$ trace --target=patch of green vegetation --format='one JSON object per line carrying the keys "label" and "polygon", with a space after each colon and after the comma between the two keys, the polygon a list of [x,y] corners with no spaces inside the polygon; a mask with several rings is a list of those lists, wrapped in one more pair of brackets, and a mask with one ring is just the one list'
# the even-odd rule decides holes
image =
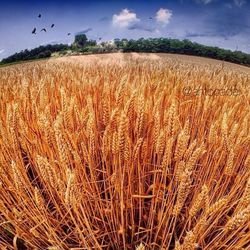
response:
{"label": "patch of green vegetation", "polygon": [[152,38],[146,39],[142,38],[138,40],[115,39],[115,43],[117,47],[125,52],[144,52],[167,53],[172,53],[190,55],[206,57],[216,59],[227,61],[231,62],[245,65],[250,66],[250,55],[246,53],[239,51],[234,51],[222,49],[217,47],[207,46],[189,41],[188,39],[183,40],[164,38]]}
{"label": "patch of green vegetation", "polygon": [[104,42],[97,44],[96,40],[89,40],[85,34],[77,34],[72,45],[60,44],[43,46],[30,50],[24,50],[0,61],[0,66],[3,65],[24,61],[51,57],[52,54],[57,52],[61,56],[75,54],[89,54],[108,53],[120,51],[123,52],[133,52],[156,53],[172,53],[190,55],[206,57],[230,62],[250,66],[250,55],[239,51],[234,51],[222,49],[218,47],[207,46],[189,41],[188,39],[183,40],[164,38],[152,38],[146,39],[142,38],[137,40],[129,39],[116,39],[110,42]]}
{"label": "patch of green vegetation", "polygon": [[69,46],[64,44],[59,44],[55,45],[52,45],[40,46],[34,49],[30,50],[25,50],[18,53],[16,53],[2,60],[1,62],[2,66],[3,64],[7,64],[24,61],[28,61],[38,59],[48,58],[50,57],[52,53],[61,51],[65,50],[69,48]]}
{"label": "patch of green vegetation", "polygon": [[24,60],[17,61],[8,63],[4,63],[0,62],[0,68],[3,67],[11,66],[13,65],[26,63],[31,62],[44,60],[49,58],[40,58],[38,59]]}

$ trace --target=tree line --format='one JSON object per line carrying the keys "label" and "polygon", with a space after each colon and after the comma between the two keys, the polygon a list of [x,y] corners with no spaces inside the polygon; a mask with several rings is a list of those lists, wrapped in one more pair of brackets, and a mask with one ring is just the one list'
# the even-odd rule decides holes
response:
{"label": "tree line", "polygon": [[250,66],[250,55],[239,51],[234,51],[218,48],[220,47],[207,46],[187,40],[188,39],[182,40],[166,38],[150,38],[146,39],[142,38],[137,40],[131,39],[116,39],[112,42],[104,42],[97,44],[96,40],[89,40],[85,34],[77,34],[74,41],[71,45],[63,44],[49,45],[43,46],[30,50],[25,50],[10,56],[4,59],[0,62],[2,64],[11,63],[21,61],[31,60],[50,57],[53,53],[58,52],[63,55],[69,53],[107,53],[120,51],[121,52],[167,53],[171,53],[182,54],[206,57],[222,60],[245,65]]}
{"label": "tree line", "polygon": [[2,60],[1,63],[4,64],[12,63],[22,61],[33,60],[37,59],[46,58],[50,57],[54,52],[58,52],[69,49],[68,48],[68,45],[64,44],[55,44],[57,45],[52,45],[40,46],[36,48],[29,50],[24,50],[18,53],[16,53]]}
{"label": "tree line", "polygon": [[146,39],[142,38],[138,40],[115,39],[115,43],[117,47],[123,50],[123,52],[141,52],[164,53],[172,53],[199,56],[212,58],[250,66],[250,55],[246,53],[239,51],[234,51],[218,48],[220,47],[207,46],[187,40],[188,39],[183,40],[164,38],[152,38]]}

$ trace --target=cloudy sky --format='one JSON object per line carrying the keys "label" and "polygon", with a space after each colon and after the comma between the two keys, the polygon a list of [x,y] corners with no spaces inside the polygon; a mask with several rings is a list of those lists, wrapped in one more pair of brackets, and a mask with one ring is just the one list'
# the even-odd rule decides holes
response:
{"label": "cloudy sky", "polygon": [[[101,36],[103,40],[110,40],[116,38],[165,37],[187,39],[209,45],[213,45],[234,50],[240,50],[250,53],[250,0],[244,0],[140,0],[126,1],[108,0],[104,1],[98,0],[87,1],[83,0],[22,0],[24,1],[10,0],[6,1],[2,0],[0,4],[0,59],[27,48],[29,49],[50,43],[71,43],[74,38],[74,34],[81,32],[85,32],[90,39],[97,39]],[[31,34],[32,30],[37,27],[37,35]],[[41,28],[46,28],[48,33],[40,32]],[[56,24],[54,28],[50,28],[52,23]],[[70,37],[66,33],[71,33]],[[42,17],[38,18],[39,13]]]}

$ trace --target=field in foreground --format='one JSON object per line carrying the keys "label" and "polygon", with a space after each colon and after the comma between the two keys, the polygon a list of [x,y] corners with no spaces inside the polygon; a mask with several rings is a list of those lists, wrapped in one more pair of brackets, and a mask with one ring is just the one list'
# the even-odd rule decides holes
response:
{"label": "field in foreground", "polygon": [[235,65],[212,60],[192,57],[136,54],[113,54],[108,55],[61,58],[0,68],[0,249],[179,249],[183,250],[202,249],[250,249],[250,94],[250,69]]}

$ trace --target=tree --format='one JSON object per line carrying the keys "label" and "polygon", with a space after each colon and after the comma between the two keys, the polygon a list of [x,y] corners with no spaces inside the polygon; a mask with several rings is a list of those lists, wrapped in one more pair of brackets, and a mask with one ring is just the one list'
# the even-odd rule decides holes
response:
{"label": "tree", "polygon": [[95,40],[89,40],[84,44],[87,46],[96,46],[97,44]]}
{"label": "tree", "polygon": [[51,54],[55,52],[65,51],[70,48],[69,47],[67,44],[55,44],[57,45],[52,45],[40,46],[31,50],[25,50],[10,56],[9,57],[2,60],[2,64],[7,63],[9,63],[21,61],[32,60],[40,58],[47,58],[51,56]]}
{"label": "tree", "polygon": [[89,40],[85,34],[79,34],[75,36],[75,42],[70,46],[63,44],[41,46],[37,48],[30,50],[26,50],[22,51],[2,60],[1,64],[34,59],[50,57],[52,53],[65,51],[69,49],[74,50],[78,52],[98,53],[109,52],[120,50],[124,52],[150,52],[173,53],[193,55],[206,57],[238,63],[250,66],[250,55],[239,51],[234,51],[234,52],[216,47],[207,46],[186,40],[188,39],[183,40],[164,38],[148,38],[150,39],[141,38],[137,40],[131,39],[130,40],[124,39],[115,39],[114,44],[109,42],[103,42],[98,47],[95,40]]}
{"label": "tree", "polygon": [[75,36],[74,45],[79,48],[82,47],[84,47],[86,44],[88,40],[87,36],[85,35],[87,34],[79,34]]}

